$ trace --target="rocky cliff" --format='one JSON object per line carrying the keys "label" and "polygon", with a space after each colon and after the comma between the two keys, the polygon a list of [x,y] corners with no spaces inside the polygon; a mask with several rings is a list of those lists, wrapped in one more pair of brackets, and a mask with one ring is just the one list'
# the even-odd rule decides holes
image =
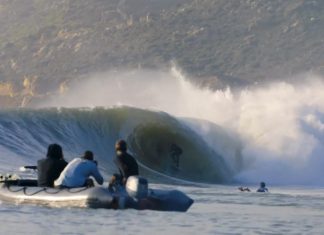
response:
{"label": "rocky cliff", "polygon": [[173,62],[183,69],[197,85],[208,86],[214,89],[228,85],[237,86],[260,82],[266,82],[270,79],[291,77],[295,74],[312,71],[320,74],[324,74],[324,18],[324,1],[318,0],[198,0],[71,0],[0,0],[0,101],[2,107],[28,104],[30,98],[40,98],[54,92],[63,91],[70,80],[96,72],[121,69],[166,68]]}

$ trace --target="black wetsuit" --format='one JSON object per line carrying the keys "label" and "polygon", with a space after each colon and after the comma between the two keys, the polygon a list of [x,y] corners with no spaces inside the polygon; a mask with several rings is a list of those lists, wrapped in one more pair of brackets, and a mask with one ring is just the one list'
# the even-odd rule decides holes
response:
{"label": "black wetsuit", "polygon": [[138,165],[136,161],[133,156],[132,156],[126,152],[117,152],[116,159],[115,157],[115,162],[117,166],[119,169],[120,173],[123,177],[127,179],[130,176],[139,174]]}
{"label": "black wetsuit", "polygon": [[56,159],[47,157],[47,158],[39,160],[37,163],[38,175],[38,186],[45,187],[52,187],[54,186],[54,182],[60,175],[60,174],[68,163],[65,160],[61,159]]}
{"label": "black wetsuit", "polygon": [[174,163],[174,168],[178,170],[180,166],[180,155],[182,154],[182,150],[179,146],[175,144],[171,144],[170,149],[170,155]]}

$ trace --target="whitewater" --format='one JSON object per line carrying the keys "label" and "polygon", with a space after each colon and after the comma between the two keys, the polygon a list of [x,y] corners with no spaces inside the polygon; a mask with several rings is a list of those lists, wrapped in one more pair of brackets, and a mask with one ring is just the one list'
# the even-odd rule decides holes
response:
{"label": "whitewater", "polygon": [[[321,77],[311,74],[303,74],[298,82],[277,82],[241,88],[228,88],[214,91],[206,88],[200,88],[191,83],[175,66],[169,71],[145,71],[109,72],[93,75],[70,82],[62,91],[33,103],[29,107],[0,111],[0,172],[16,172],[21,165],[34,165],[37,160],[45,156],[47,145],[54,142],[62,145],[66,161],[78,156],[88,149],[94,151],[100,169],[107,180],[116,170],[112,160],[114,153],[114,142],[121,138],[126,139],[132,152],[139,162],[141,174],[156,188],[178,188],[196,200],[187,213],[180,213],[126,210],[118,211],[66,208],[51,208],[32,206],[11,205],[4,203],[0,204],[1,219],[4,223],[2,230],[4,234],[17,234],[29,232],[33,234],[53,233],[80,234],[105,234],[109,233],[118,234],[174,234],[178,233],[195,234],[199,232],[205,234],[321,234],[324,228],[321,223],[324,197],[323,149],[324,145],[324,84]],[[265,194],[254,193],[260,181],[266,182],[271,193]],[[181,148],[178,167],[175,163],[171,151],[174,145]],[[238,192],[237,186],[248,186],[253,192]]]}

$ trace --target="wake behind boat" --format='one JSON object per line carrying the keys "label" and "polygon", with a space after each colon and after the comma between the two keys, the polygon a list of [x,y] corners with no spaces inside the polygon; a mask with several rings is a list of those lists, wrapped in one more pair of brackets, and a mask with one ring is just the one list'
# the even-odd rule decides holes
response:
{"label": "wake behind boat", "polygon": [[36,179],[18,179],[10,175],[9,177],[1,176],[0,183],[0,200],[11,203],[20,204],[33,204],[54,207],[70,207],[93,208],[120,209],[125,209],[129,208],[138,209],[149,209],[163,211],[177,211],[184,212],[188,210],[193,203],[193,200],[182,192],[177,190],[163,190],[149,189],[147,200],[154,203],[153,208],[151,203],[142,203],[139,205],[138,201],[126,194],[125,190],[121,190],[113,192],[103,187],[99,187],[61,188],[39,187],[38,188]]}

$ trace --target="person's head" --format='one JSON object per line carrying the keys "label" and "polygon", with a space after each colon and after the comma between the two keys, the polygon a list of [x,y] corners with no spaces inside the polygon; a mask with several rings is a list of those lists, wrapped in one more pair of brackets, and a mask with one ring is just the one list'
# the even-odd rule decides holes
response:
{"label": "person's head", "polygon": [[57,159],[63,159],[63,154],[62,147],[59,145],[55,143],[54,144],[50,144],[48,147],[47,156],[48,158]]}
{"label": "person's head", "polygon": [[115,145],[115,150],[117,151],[126,152],[127,150],[127,144],[125,140],[118,140]]}
{"label": "person's head", "polygon": [[93,161],[94,159],[93,152],[88,150],[86,152],[85,150],[83,157],[82,158],[84,159]]}
{"label": "person's head", "polygon": [[261,182],[260,185],[261,188],[265,188],[266,184],[263,182]]}

